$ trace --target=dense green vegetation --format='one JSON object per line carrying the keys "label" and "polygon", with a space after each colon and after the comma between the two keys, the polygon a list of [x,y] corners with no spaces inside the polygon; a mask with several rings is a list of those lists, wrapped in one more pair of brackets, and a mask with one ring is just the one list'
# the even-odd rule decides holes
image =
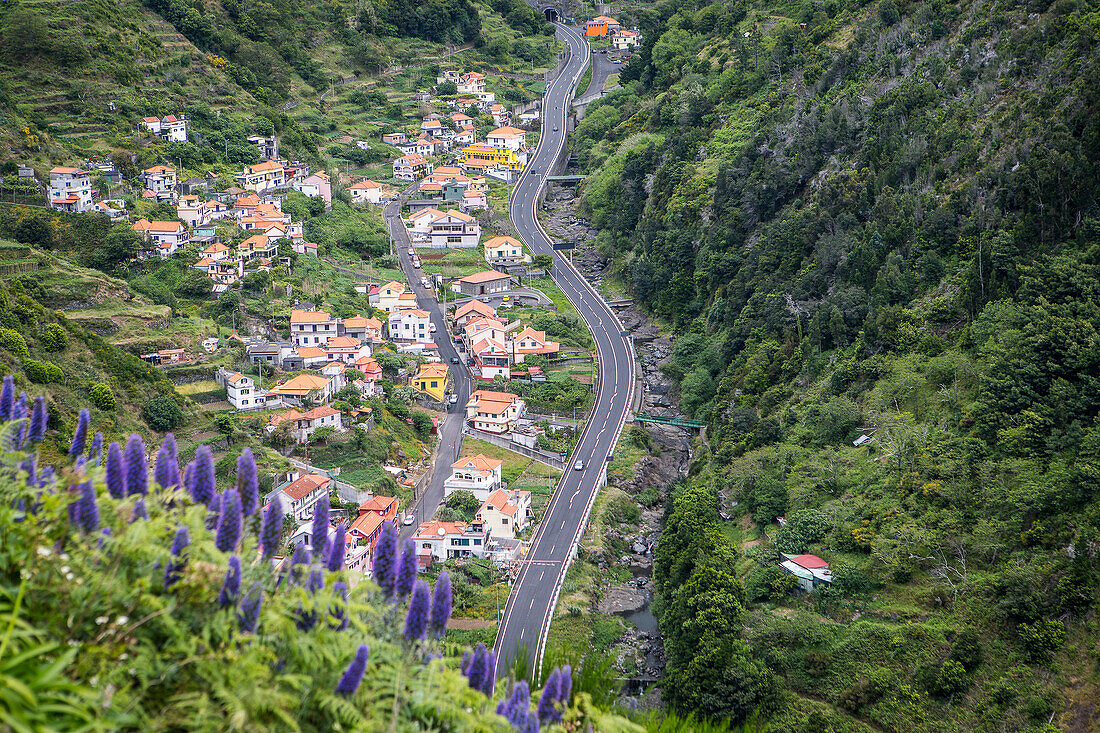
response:
{"label": "dense green vegetation", "polygon": [[[677,488],[658,555],[659,616],[670,649],[666,700],[680,710],[741,719],[758,708],[785,729],[1039,730],[1052,721],[1065,730],[1090,730],[1096,673],[1097,538],[1100,534],[1100,384],[1100,216],[1096,194],[1100,180],[1100,5],[1089,1],[876,3],[834,1],[825,3],[667,2],[637,13],[644,44],[620,75],[625,86],[589,106],[576,147],[592,174],[582,197],[625,286],[678,336],[668,373],[678,382],[683,409],[709,426],[686,485]],[[833,565],[833,585],[796,597],[777,567],[781,553],[817,553]],[[851,445],[862,433],[873,437],[866,448]]]}

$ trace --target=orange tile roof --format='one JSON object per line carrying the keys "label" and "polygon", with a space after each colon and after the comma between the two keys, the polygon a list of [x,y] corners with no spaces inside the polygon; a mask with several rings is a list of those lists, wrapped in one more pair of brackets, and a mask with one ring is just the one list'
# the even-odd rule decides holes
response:
{"label": "orange tile roof", "polygon": [[298,349],[298,355],[304,358],[312,358],[323,357],[327,355],[325,349],[313,346],[303,346]]}
{"label": "orange tile roof", "polygon": [[372,180],[366,179],[348,187],[353,190],[369,190],[383,187],[383,185]]}
{"label": "orange tile roof", "polygon": [[419,525],[415,537],[421,539],[439,538],[448,534],[464,534],[468,525],[464,522],[445,522],[433,520]]}
{"label": "orange tile roof", "polygon": [[491,506],[501,512],[510,515],[514,515],[518,510],[518,506],[512,503],[510,493],[503,490],[499,489],[490,494],[482,505],[479,511],[483,511],[487,506]]}
{"label": "orange tile roof", "polygon": [[292,312],[290,322],[293,324],[299,323],[303,324],[324,323],[330,321],[331,319],[328,313],[323,311],[308,311],[295,308]]}
{"label": "orange tile roof", "polygon": [[504,126],[487,133],[487,137],[504,137],[508,138],[525,137],[526,133],[524,130],[509,126]]}
{"label": "orange tile roof", "polygon": [[472,284],[477,284],[504,279],[510,279],[510,275],[493,270],[477,273],[461,278],[459,282],[464,282]]}
{"label": "orange tile roof", "polygon": [[314,420],[338,414],[340,412],[329,406],[320,406],[312,409],[301,416],[302,419]]}
{"label": "orange tile roof", "polygon": [[474,456],[461,458],[452,464],[452,468],[457,468],[483,470],[494,470],[502,465],[502,461],[497,459],[491,459],[479,453]]}
{"label": "orange tile roof", "polygon": [[300,500],[331,481],[327,476],[316,474],[307,474],[282,489],[281,492],[286,494],[294,500]]}
{"label": "orange tile roof", "polygon": [[454,318],[458,319],[472,312],[485,316],[495,316],[496,312],[494,308],[476,299],[474,299],[462,305],[456,312]]}
{"label": "orange tile roof", "polygon": [[327,378],[313,375],[303,374],[292,378],[271,390],[271,394],[286,394],[290,395],[303,396],[314,390],[323,389],[331,381]]}
{"label": "orange tile roof", "polygon": [[252,173],[256,173],[277,170],[283,170],[283,166],[275,161],[265,161],[260,163],[246,167],[246,169]]}
{"label": "orange tile roof", "polygon": [[518,240],[509,236],[499,236],[491,239],[486,242],[484,247],[487,249],[498,246],[514,246],[522,248],[522,243]]}
{"label": "orange tile roof", "polygon": [[356,348],[362,345],[361,339],[349,336],[339,336],[341,337],[331,338],[327,343],[326,347],[329,351],[335,348]]}
{"label": "orange tile roof", "polygon": [[448,373],[448,368],[446,365],[437,363],[427,363],[422,366],[414,379],[418,379],[445,378]]}

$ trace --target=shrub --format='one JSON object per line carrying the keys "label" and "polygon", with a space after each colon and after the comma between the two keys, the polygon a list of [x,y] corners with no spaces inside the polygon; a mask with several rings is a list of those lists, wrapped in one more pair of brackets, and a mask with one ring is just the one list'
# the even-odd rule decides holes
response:
{"label": "shrub", "polygon": [[112,391],[109,386],[103,383],[93,383],[89,386],[88,391],[92,404],[100,410],[109,411],[115,410],[117,406],[117,401]]}
{"label": "shrub", "polygon": [[24,359],[29,356],[29,351],[24,337],[18,332],[12,329],[4,328],[0,328],[0,345],[2,345],[12,353],[17,356]]}
{"label": "shrub", "polygon": [[785,526],[780,528],[776,540],[776,545],[781,552],[789,554],[799,554],[805,552],[809,544],[819,542],[831,528],[830,521],[819,511],[803,509],[791,513]]}
{"label": "shrub", "polygon": [[951,660],[946,660],[938,671],[931,686],[931,692],[944,698],[963,691],[970,685],[970,677],[961,663]]}
{"label": "shrub", "polygon": [[744,584],[746,595],[750,601],[758,602],[768,600],[778,600],[790,594],[797,586],[797,579],[778,566],[773,565],[768,567],[756,568],[749,573]]}
{"label": "shrub", "polygon": [[56,365],[52,363],[39,361],[30,359],[23,360],[23,369],[28,379],[32,382],[42,384],[63,382],[64,377],[62,370]]}
{"label": "shrub", "polygon": [[64,350],[68,344],[68,335],[63,327],[55,323],[51,323],[44,327],[39,337],[39,342],[45,350],[52,352],[59,352]]}
{"label": "shrub", "polygon": [[143,417],[150,427],[161,432],[171,430],[183,422],[184,416],[178,405],[170,398],[166,396],[159,396],[147,402],[142,411]]}
{"label": "shrub", "polygon": [[1045,661],[1056,651],[1061,647],[1065,640],[1065,628],[1062,622],[1048,618],[1042,618],[1032,623],[1020,623],[1016,629],[1021,642],[1029,658],[1033,662]]}

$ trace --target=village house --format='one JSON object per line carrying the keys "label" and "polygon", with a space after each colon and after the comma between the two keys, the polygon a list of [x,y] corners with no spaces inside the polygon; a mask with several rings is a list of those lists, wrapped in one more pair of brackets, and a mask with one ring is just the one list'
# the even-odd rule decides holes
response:
{"label": "village house", "polygon": [[513,354],[513,362],[517,364],[523,363],[526,356],[532,354],[549,355],[559,353],[560,344],[547,339],[545,331],[538,331],[528,326],[513,337],[511,342]]}
{"label": "village house", "polygon": [[77,213],[83,213],[93,208],[93,190],[90,183],[90,173],[81,169],[60,166],[53,168],[50,172],[50,181],[49,196],[51,208],[56,210]]}
{"label": "village house", "polygon": [[278,156],[278,139],[272,135],[271,137],[258,135],[248,136],[247,140],[251,145],[255,146],[259,154],[261,161],[268,160],[275,160]]}
{"label": "village house", "polygon": [[373,570],[373,557],[375,547],[383,526],[384,522],[396,522],[399,510],[399,500],[393,497],[383,496],[372,496],[360,504],[357,516],[351,523],[347,531],[347,539],[349,543],[361,548],[366,551],[365,574],[371,575]]}
{"label": "village house", "polygon": [[176,204],[177,215],[187,226],[194,227],[204,222],[205,204],[201,202],[198,195],[190,194],[178,196]]}
{"label": "village house", "polygon": [[467,345],[472,344],[482,338],[491,338],[501,342],[506,341],[506,335],[509,329],[501,319],[494,317],[483,317],[468,320],[463,327],[464,340]]}
{"label": "village house", "polygon": [[456,309],[453,317],[454,323],[460,328],[464,328],[469,322],[483,318],[495,318],[496,314],[496,310],[492,307],[476,299],[465,302]]}
{"label": "village house", "polygon": [[297,349],[297,356],[302,362],[301,367],[307,369],[314,369],[329,362],[330,360],[325,349],[318,346],[302,346]]}
{"label": "village house", "polygon": [[[522,171],[527,162],[527,150],[522,148],[496,147],[492,145],[475,144],[463,147],[460,152],[460,161],[465,169],[484,167],[485,163],[491,166],[498,166],[513,173]],[[470,165],[476,161],[478,165]]]}
{"label": "village house", "polygon": [[475,368],[475,376],[481,379],[490,381],[500,377],[505,380],[511,379],[511,357],[507,345],[502,341],[486,335],[479,336],[467,343],[473,344],[468,348],[472,358],[472,364]]}
{"label": "village house", "polygon": [[496,125],[501,126],[505,126],[509,118],[509,113],[503,104],[495,103],[490,106],[489,111]]}
{"label": "village house", "polygon": [[471,396],[466,406],[466,420],[476,429],[499,434],[507,433],[514,429],[518,420],[523,414],[526,408],[525,402],[516,395],[511,393],[485,390],[476,390]]}
{"label": "village house", "polygon": [[461,294],[475,297],[507,292],[511,289],[512,277],[506,274],[494,270],[490,270],[466,276],[455,281],[453,288]]}
{"label": "village house", "polygon": [[261,391],[257,391],[254,378],[221,367],[216,376],[216,381],[226,388],[228,401],[236,410],[248,410],[262,408],[266,403],[266,397]]}
{"label": "village house", "polygon": [[448,368],[445,364],[437,363],[428,363],[421,365],[419,372],[410,381],[410,385],[417,391],[440,403],[445,399],[448,376]]}
{"label": "village house", "polygon": [[314,197],[319,197],[323,199],[326,205],[331,205],[331,181],[328,175],[322,171],[319,171],[303,178],[295,178],[291,180],[290,185],[291,188],[302,193],[307,196]]}
{"label": "village house", "polygon": [[475,518],[484,523],[485,527],[494,538],[514,539],[516,534],[528,526],[531,514],[531,495],[529,491],[518,490],[514,491],[501,489],[491,493],[478,510]]}
{"label": "village house", "polygon": [[342,416],[340,412],[326,405],[322,405],[303,413],[293,409],[287,412],[273,416],[268,424],[270,433],[286,422],[290,424],[290,436],[299,444],[307,443],[314,432],[323,427],[331,427],[338,431],[343,430]]}
{"label": "village house", "polygon": [[393,176],[395,179],[413,181],[432,173],[433,167],[421,154],[413,153],[400,157],[392,162]]}
{"label": "village house", "polygon": [[406,291],[406,285],[395,281],[391,281],[378,287],[377,292],[371,292],[368,296],[368,303],[373,306],[388,313],[396,311],[400,302],[400,298]]}
{"label": "village house", "polygon": [[389,317],[387,325],[390,341],[427,341],[431,339],[431,322],[429,313],[419,309],[409,309],[394,311]]}
{"label": "village house", "polygon": [[291,474],[292,480],[281,485],[267,497],[267,504],[277,495],[280,500],[283,511],[286,515],[291,517],[298,523],[304,523],[312,520],[314,507],[319,500],[329,501],[333,481],[329,477],[319,474],[308,474],[299,476],[297,472]]}
{"label": "village house", "polygon": [[504,126],[487,133],[486,139],[489,145],[498,148],[518,151],[525,147],[525,143],[526,131],[517,128]]}
{"label": "village house", "polygon": [[361,357],[367,357],[371,355],[371,349],[359,339],[348,335],[332,337],[324,347],[329,359],[342,362],[346,364],[351,364]]}
{"label": "village house", "polygon": [[176,170],[169,166],[161,165],[157,165],[143,171],[141,178],[146,189],[156,194],[173,191],[178,183],[178,179]]}
{"label": "village house", "polygon": [[181,222],[151,221],[144,219],[140,219],[131,225],[131,229],[141,235],[151,245],[153,249],[162,259],[166,259],[175,253],[177,249],[189,241],[189,234],[186,228]]}
{"label": "village house", "polygon": [[628,51],[634,48],[639,42],[639,32],[636,30],[618,30],[613,33],[611,41],[614,49],[620,51]]}
{"label": "village house", "polygon": [[586,23],[585,36],[589,38],[603,38],[620,28],[620,24],[613,18],[601,15],[591,20]]}
{"label": "village house", "polygon": [[271,160],[251,165],[245,166],[242,172],[235,177],[241,188],[251,191],[262,192],[275,188],[286,186],[286,172],[282,164]]}
{"label": "village house", "polygon": [[457,70],[450,69],[444,70],[436,77],[436,84],[442,84],[448,82],[456,83],[460,80],[462,75]]}
{"label": "village house", "polygon": [[291,339],[297,346],[324,346],[330,338],[335,337],[337,333],[337,319],[332,318],[326,311],[310,311],[298,309],[294,309],[291,314],[290,323]]}
{"label": "village house", "polygon": [[485,556],[490,537],[489,533],[481,522],[475,523],[430,521],[420,524],[413,538],[417,546],[419,566],[425,568],[436,562],[444,562],[450,559]]}
{"label": "village house", "polygon": [[429,224],[428,240],[425,246],[433,248],[472,248],[478,245],[481,233],[481,226],[474,217],[452,209],[442,215],[431,220]]}
{"label": "village house", "polygon": [[492,266],[503,265],[513,265],[531,262],[530,256],[524,253],[523,244],[515,238],[507,236],[493,237],[484,244],[485,260]]}
{"label": "village house", "polygon": [[805,554],[796,556],[783,554],[784,559],[779,566],[786,572],[796,577],[799,587],[806,592],[811,591],[818,587],[831,584],[832,580],[831,571],[828,563],[815,555]]}
{"label": "village house", "polygon": [[292,405],[301,405],[308,401],[316,404],[324,404],[331,400],[336,391],[333,380],[327,377],[309,374],[300,374],[285,381],[268,392],[268,398],[277,397]]}
{"label": "village house", "polygon": [[444,493],[447,498],[456,491],[462,490],[471,492],[479,501],[484,502],[492,492],[502,487],[502,460],[492,459],[480,454],[472,456],[460,458],[452,464],[450,476],[444,480]]}
{"label": "village house", "polygon": [[389,198],[390,193],[386,186],[369,179],[366,179],[349,186],[348,190],[354,203],[359,203],[380,204],[384,199]]}
{"label": "village house", "polygon": [[168,115],[162,120],[155,117],[148,117],[142,118],[141,124],[149,131],[160,136],[169,142],[187,142],[188,121],[185,116]]}
{"label": "village house", "polygon": [[459,94],[471,94],[475,95],[484,94],[486,90],[486,86],[485,75],[477,72],[468,72],[460,77],[456,83],[456,86]]}
{"label": "village house", "polygon": [[381,141],[392,146],[397,146],[409,140],[406,134],[402,132],[393,132],[389,133],[385,133],[381,135]]}
{"label": "village house", "polygon": [[463,193],[463,198],[460,204],[460,209],[465,212],[484,210],[488,209],[488,202],[486,193],[481,190],[468,190]]}
{"label": "village house", "polygon": [[289,342],[261,342],[249,344],[246,348],[246,356],[250,363],[254,365],[260,363],[270,365],[281,369],[285,357],[295,354],[295,346]]}
{"label": "village house", "polygon": [[381,343],[381,335],[382,323],[379,319],[371,317],[354,316],[340,320],[339,327],[340,335],[347,335],[358,339],[366,343]]}
{"label": "village house", "polygon": [[318,257],[318,245],[315,243],[302,241],[304,242],[292,243],[292,249],[296,254]]}

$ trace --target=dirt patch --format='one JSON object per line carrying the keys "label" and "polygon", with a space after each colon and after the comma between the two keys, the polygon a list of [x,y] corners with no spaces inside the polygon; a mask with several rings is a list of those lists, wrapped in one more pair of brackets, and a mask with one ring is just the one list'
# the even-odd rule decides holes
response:
{"label": "dirt patch", "polygon": [[474,630],[488,628],[494,626],[494,621],[485,619],[452,618],[448,619],[447,628],[457,630]]}
{"label": "dirt patch", "polygon": [[745,531],[755,530],[757,526],[750,515],[745,514],[747,515],[743,516],[739,524],[740,528]]}
{"label": "dirt patch", "polygon": [[759,539],[747,540],[742,543],[742,548],[747,549],[756,546],[762,543],[763,540],[758,538]]}

